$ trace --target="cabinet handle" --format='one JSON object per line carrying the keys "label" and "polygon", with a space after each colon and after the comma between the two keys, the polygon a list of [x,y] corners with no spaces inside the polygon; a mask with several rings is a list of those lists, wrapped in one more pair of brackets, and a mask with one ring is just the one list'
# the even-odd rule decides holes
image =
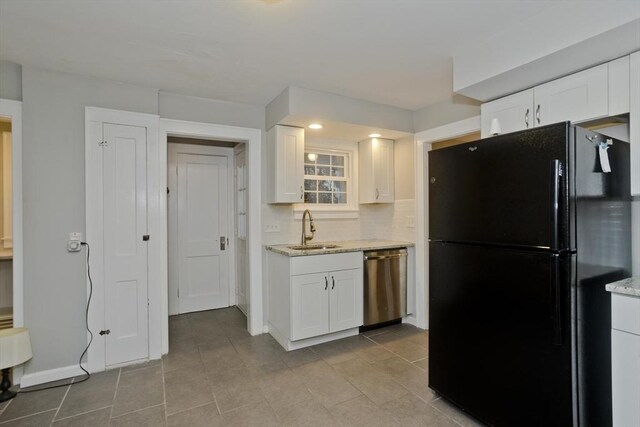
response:
{"label": "cabinet handle", "polygon": [[332,289],[331,287],[332,291],[335,287],[335,280],[333,276],[331,277],[332,279]]}
{"label": "cabinet handle", "polygon": [[325,288],[323,289],[327,290],[328,288],[328,279],[325,275]]}
{"label": "cabinet handle", "polygon": [[375,191],[376,193],[376,201],[379,197],[379,191],[377,187]]}
{"label": "cabinet handle", "polygon": [[540,111],[541,107],[540,104],[538,104],[536,110],[536,120],[539,125],[541,122],[540,115]]}
{"label": "cabinet handle", "polygon": [[303,186],[300,186],[300,199],[303,200],[303,196],[304,194],[303,190]]}
{"label": "cabinet handle", "polygon": [[529,128],[529,116],[530,110],[528,107],[525,114],[525,122],[526,128]]}

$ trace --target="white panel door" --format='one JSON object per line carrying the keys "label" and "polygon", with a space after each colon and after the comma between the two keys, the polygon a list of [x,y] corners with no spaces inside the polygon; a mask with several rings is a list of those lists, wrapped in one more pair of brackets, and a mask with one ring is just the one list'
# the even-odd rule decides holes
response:
{"label": "white panel door", "polygon": [[484,138],[491,136],[490,129],[492,120],[497,118],[500,128],[500,134],[509,133],[530,128],[534,126],[534,96],[533,89],[529,89],[524,91],[489,102],[485,103],[481,105],[481,137]]}
{"label": "white panel door", "polygon": [[328,291],[329,281],[327,273],[315,273],[293,276],[291,278],[291,309],[292,313],[291,324],[291,340],[293,341],[325,334],[329,332],[329,305]]}
{"label": "white panel door", "polygon": [[105,337],[105,356],[106,366],[147,358],[148,352],[147,242],[142,239],[147,232],[146,127],[141,127],[111,124],[104,123],[103,134],[106,143],[103,147],[104,247],[105,285],[105,328],[110,331]]}
{"label": "white panel door", "polygon": [[228,173],[227,158],[223,156],[178,153],[178,230],[179,308],[182,313],[226,307],[230,305],[229,297],[228,244],[229,237],[228,218],[227,179]]}
{"label": "white panel door", "polygon": [[330,296],[329,301],[329,318],[330,332],[335,332],[361,326],[363,323],[363,274],[362,269],[353,269],[349,270],[336,271],[329,273]]}
{"label": "white panel door", "polygon": [[534,91],[536,121],[534,125],[539,126],[566,121],[577,122],[608,116],[608,65],[604,64],[536,87]]}

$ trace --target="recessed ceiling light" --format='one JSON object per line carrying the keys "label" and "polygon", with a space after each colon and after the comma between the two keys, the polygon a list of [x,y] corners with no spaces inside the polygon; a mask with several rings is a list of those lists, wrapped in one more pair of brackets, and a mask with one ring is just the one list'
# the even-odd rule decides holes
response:
{"label": "recessed ceiling light", "polygon": [[377,138],[381,137],[381,134],[377,133],[373,133],[369,134],[369,137],[372,138]]}
{"label": "recessed ceiling light", "polygon": [[307,126],[311,129],[318,130],[323,128],[323,125],[318,123],[314,123]]}

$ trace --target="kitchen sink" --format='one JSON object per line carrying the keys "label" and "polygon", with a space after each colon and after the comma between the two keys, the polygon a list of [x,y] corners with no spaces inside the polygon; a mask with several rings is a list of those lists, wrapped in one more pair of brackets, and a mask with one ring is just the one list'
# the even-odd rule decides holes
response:
{"label": "kitchen sink", "polygon": [[337,248],[340,246],[333,244],[308,244],[306,245],[294,245],[288,246],[289,249],[298,250],[323,250]]}

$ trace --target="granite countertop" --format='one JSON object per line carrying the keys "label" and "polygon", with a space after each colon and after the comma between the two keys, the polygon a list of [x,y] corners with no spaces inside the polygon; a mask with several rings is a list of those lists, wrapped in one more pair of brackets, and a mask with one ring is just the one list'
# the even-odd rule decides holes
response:
{"label": "granite countertop", "polygon": [[608,284],[606,286],[606,290],[613,293],[623,294],[640,297],[640,276],[635,276]]}
{"label": "granite countertop", "polygon": [[319,244],[338,245],[334,248],[330,248],[313,250],[297,250],[288,248],[288,246],[296,245],[296,243],[283,245],[267,245],[266,249],[273,252],[291,257],[340,253],[366,251],[380,249],[388,249],[408,247],[412,247],[416,245],[411,242],[384,240],[350,240],[348,241],[341,241],[323,242],[309,241],[309,245]]}

